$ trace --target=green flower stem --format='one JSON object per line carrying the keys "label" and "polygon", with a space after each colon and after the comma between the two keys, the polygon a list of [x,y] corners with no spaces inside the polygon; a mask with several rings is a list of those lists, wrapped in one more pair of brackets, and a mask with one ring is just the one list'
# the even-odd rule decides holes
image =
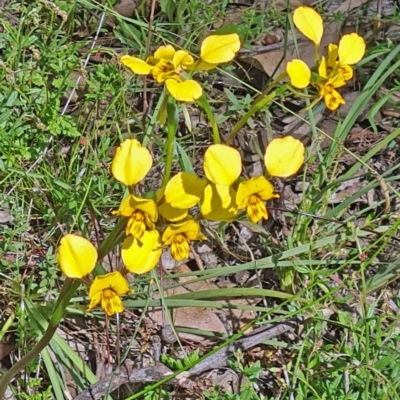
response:
{"label": "green flower stem", "polygon": [[165,187],[169,180],[171,172],[173,159],[174,145],[175,138],[178,125],[178,110],[176,102],[171,96],[169,96],[167,106],[167,136],[166,155],[164,175],[163,177],[162,186]]}
{"label": "green flower stem", "polygon": [[202,106],[202,107],[206,113],[212,128],[213,136],[213,140],[214,144],[218,144],[221,143],[220,135],[219,133],[218,126],[217,126],[213,112],[205,96],[203,94],[201,98],[197,100],[198,104]]}
{"label": "green flower stem", "polygon": [[[286,85],[286,87],[288,90],[289,91],[298,97],[304,99],[315,99],[315,95],[309,95],[301,92],[297,89],[294,88],[289,85]],[[319,97],[317,97],[317,100],[319,100]],[[308,106],[307,108],[309,108]]]}
{"label": "green flower stem", "polygon": [[126,225],[129,218],[123,217],[118,222],[113,229],[108,235],[101,243],[98,248],[98,255],[99,259],[103,258],[122,241],[121,238],[121,234],[125,228]]}
{"label": "green flower stem", "polygon": [[66,309],[70,300],[76,291],[81,282],[73,279],[67,278],[61,291],[56,304],[54,313],[53,313],[46,331],[38,343],[20,360],[9,369],[2,377],[0,381],[0,399],[3,399],[8,386],[13,377],[20,371],[23,369],[38,356],[41,351],[46,347],[54,335],[59,324],[65,314]]}
{"label": "green flower stem", "polygon": [[232,129],[232,130],[226,142],[227,145],[230,145],[234,139],[238,132],[245,124],[248,120],[251,117],[257,112],[266,104],[272,101],[276,94],[276,92],[275,91],[266,96],[252,106],[248,112],[238,121]]}
{"label": "green flower stem", "polygon": [[319,51],[320,49],[320,45],[318,44],[319,45],[315,45],[315,61],[316,65],[318,65],[320,57]]}
{"label": "green flower stem", "polygon": [[289,75],[286,73],[288,72],[284,71],[276,77],[273,81],[268,84],[256,98],[254,101],[254,104],[256,104],[260,102],[276,85],[278,83]]}
{"label": "green flower stem", "polygon": [[9,316],[4,324],[0,330],[0,341],[2,341],[5,335],[8,331],[8,330],[14,321],[15,319],[15,312],[12,312],[10,316]]}

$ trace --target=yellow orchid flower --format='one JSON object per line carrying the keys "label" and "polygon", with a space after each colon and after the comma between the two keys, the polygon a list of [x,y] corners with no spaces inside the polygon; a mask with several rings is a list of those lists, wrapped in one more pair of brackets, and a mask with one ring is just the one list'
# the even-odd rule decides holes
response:
{"label": "yellow orchid flower", "polygon": [[158,217],[157,207],[154,201],[155,200],[140,198],[133,195],[128,195],[121,203],[118,211],[113,211],[112,214],[130,218],[129,219],[126,228],[126,235],[132,235],[139,239],[142,237],[146,229],[151,230],[155,229],[155,223]]}
{"label": "yellow orchid flower", "polygon": [[300,31],[304,35],[315,44],[317,52],[318,64],[317,66],[318,74],[311,74],[310,68],[301,60],[296,59],[289,62],[286,67],[286,71],[290,79],[292,86],[299,89],[304,89],[310,84],[318,89],[319,98],[323,98],[328,109],[332,110],[336,110],[341,104],[345,104],[344,99],[336,89],[345,85],[353,76],[353,68],[350,66],[357,63],[364,57],[366,45],[364,39],[356,33],[345,34],[340,40],[338,45],[332,43],[328,45],[328,54],[327,58],[319,56],[318,49],[322,39],[323,33],[323,24],[322,17],[314,10],[310,7],[302,6],[296,9],[293,14],[293,20],[295,25]]}
{"label": "yellow orchid flower", "polygon": [[90,303],[87,311],[93,310],[99,303],[108,316],[111,316],[116,313],[122,313],[124,309],[120,296],[129,292],[129,285],[125,277],[119,272],[114,272],[103,275],[96,276],[90,287],[89,293]]}
{"label": "yellow orchid flower", "polygon": [[97,251],[90,241],[82,237],[72,234],[68,234],[62,238],[57,253],[57,259],[63,274],[69,278],[80,279],[92,272],[96,264],[98,256]]}
{"label": "yellow orchid flower", "polygon": [[189,256],[189,242],[197,240],[206,240],[206,237],[201,233],[201,229],[199,223],[191,218],[179,223],[171,224],[166,228],[162,236],[162,240],[163,246],[169,246],[172,257],[177,261],[188,258]]}
{"label": "yellow orchid flower", "polygon": [[120,145],[117,149],[111,165],[111,170],[114,177],[125,185],[130,186],[134,185],[143,180],[151,168],[153,161],[149,150],[145,148],[135,139],[128,139],[123,142]]}
{"label": "yellow orchid flower", "polygon": [[344,99],[336,89],[342,87],[346,84],[346,78],[351,79],[353,72],[350,66],[344,66],[350,69],[345,68],[340,72],[334,72],[329,74],[330,67],[328,67],[329,57],[328,55],[328,63],[323,56],[319,67],[318,72],[321,77],[325,78],[325,82],[317,84],[319,91],[319,96],[324,99],[325,104],[328,109],[332,111],[336,110],[341,104],[345,104]]}
{"label": "yellow orchid flower", "polygon": [[[307,65],[301,60],[296,59],[288,63],[286,70],[290,79],[292,86],[301,89],[306,88],[310,83],[318,89],[319,98],[323,98],[328,109],[332,111],[336,110],[341,104],[345,104],[344,99],[336,89],[345,85],[347,80],[351,79],[353,75],[353,69],[348,65],[344,65],[340,66],[338,62],[334,59],[334,55],[328,53],[328,60],[324,57],[322,57],[318,68],[318,74],[321,79],[321,82],[311,82],[311,72]],[[332,52],[337,54],[337,50],[333,48]]]}
{"label": "yellow orchid flower", "polygon": [[[57,258],[62,271],[67,277],[77,279],[83,278],[92,272],[97,261],[97,252],[94,246],[85,238],[72,234],[68,234],[62,238],[57,254]],[[123,310],[122,302],[119,296],[129,291],[129,284],[120,272],[115,272],[102,275],[96,276],[90,287],[89,293],[90,303],[88,308],[88,312],[100,303],[105,312],[110,316],[116,313],[121,313]]]}
{"label": "yellow orchid flower", "polygon": [[238,189],[236,196],[236,201],[238,205],[238,209],[246,209],[246,213],[249,219],[253,223],[257,223],[262,219],[268,220],[268,215],[266,206],[264,202],[273,198],[279,198],[279,194],[274,194],[274,187],[264,176],[260,176],[258,177],[254,177],[246,181],[240,183]]}
{"label": "yellow orchid flower", "polygon": [[154,268],[158,262],[161,255],[162,249],[160,235],[157,230],[147,231],[147,229],[139,240],[133,236],[128,236],[124,241],[122,245],[121,255],[124,264],[128,271],[137,274],[143,274],[148,272]]}
{"label": "yellow orchid flower", "polygon": [[204,179],[200,179],[194,174],[186,172],[180,172],[170,179],[166,186],[164,194],[165,198],[165,201],[175,208],[187,210],[195,206],[200,200],[203,194],[204,189],[208,182]]}
{"label": "yellow orchid flower", "polygon": [[303,144],[300,140],[296,139],[291,136],[285,136],[287,137],[274,139],[269,143],[266,149],[264,160],[267,171],[270,176],[275,177],[286,178],[296,174],[304,162],[304,155],[305,149]]}
{"label": "yellow orchid flower", "polygon": [[201,214],[203,218],[214,221],[232,221],[236,218],[237,214],[236,193],[232,186],[213,184],[215,183],[209,183],[204,190],[204,194],[200,206]]}
{"label": "yellow orchid flower", "polygon": [[185,102],[192,102],[198,99],[202,96],[202,88],[199,83],[190,78],[191,73],[200,70],[207,70],[215,67],[222,63],[231,61],[235,56],[240,47],[240,40],[238,34],[231,34],[229,35],[213,35],[206,38],[203,42],[201,48],[201,57],[196,63],[190,54],[185,50],[176,50],[170,45],[160,47],[154,54],[145,61],[139,58],[127,55],[121,56],[121,62],[136,74],[141,75],[147,75],[152,74],[154,80],[165,85],[169,94],[178,101]]}
{"label": "yellow orchid flower", "polygon": [[[328,67],[335,71],[336,61],[340,65],[352,65],[357,63],[364,57],[366,45],[364,39],[356,33],[351,33],[343,36],[339,42],[339,46],[332,44],[328,45]],[[318,47],[321,42],[323,34],[323,22],[322,18],[313,8],[306,6],[300,6],[293,12],[293,20],[295,25],[303,35],[313,42]]]}
{"label": "yellow orchid flower", "polygon": [[204,168],[205,174],[209,181],[221,185],[230,185],[238,179],[242,169],[242,163],[240,154],[238,150],[230,146],[219,144],[214,144],[209,147],[205,153],[204,158]]}
{"label": "yellow orchid flower", "polygon": [[345,34],[340,40],[339,45],[329,44],[328,49],[328,57],[326,61],[323,56],[320,63],[319,70],[319,75],[331,79],[339,75],[345,82],[353,78],[353,70],[351,66],[349,66],[357,63],[364,57],[366,45],[364,39],[356,33]]}
{"label": "yellow orchid flower", "polygon": [[342,87],[346,82],[339,76],[334,78],[323,84],[319,85],[319,93],[320,97],[324,99],[325,104],[328,109],[332,111],[336,110],[340,105],[345,104],[345,102],[343,98],[340,94],[336,89]]}
{"label": "yellow orchid flower", "polygon": [[187,68],[194,63],[193,57],[186,51],[182,50],[177,51],[170,45],[162,46],[156,50],[153,56],[148,57],[146,61],[136,57],[125,55],[121,57],[121,62],[129,68],[136,74],[141,75],[147,75],[151,73],[155,81],[159,83],[164,83],[168,78],[179,79],[179,74],[183,68]]}
{"label": "yellow orchid flower", "polygon": [[193,58],[186,50],[180,50],[176,51],[171,45],[160,47],[153,56],[144,61],[139,58],[126,55],[121,58],[121,62],[136,74],[141,75],[145,75],[152,74],[153,78],[156,82],[165,84],[168,91],[176,100],[186,102],[192,102],[201,97],[202,91],[200,84],[193,80],[189,79],[185,79],[185,71],[194,64]]}
{"label": "yellow orchid flower", "polygon": [[311,72],[307,65],[301,60],[295,59],[288,63],[286,69],[292,86],[301,89],[306,88],[310,83],[318,89],[319,97],[324,99],[327,108],[333,111],[337,109],[341,104],[345,104],[344,99],[336,89],[345,85],[347,81],[353,77],[353,70],[350,65],[342,65],[337,61],[338,53],[337,47],[332,46],[328,52],[328,59],[322,56],[318,68],[319,81],[315,81],[311,82]]}
{"label": "yellow orchid flower", "polygon": [[[344,84],[353,77],[353,70],[350,64],[355,64],[361,60],[365,52],[365,43],[363,38],[355,33],[344,35],[340,41],[338,46],[334,44],[329,44],[328,49],[328,58],[321,57],[318,68],[319,77],[328,80],[339,82],[336,78],[339,75],[344,82]],[[293,86],[300,89],[305,88],[311,83],[311,71],[305,62],[299,59],[295,59],[287,63],[286,70]],[[319,84],[314,82],[314,86]]]}

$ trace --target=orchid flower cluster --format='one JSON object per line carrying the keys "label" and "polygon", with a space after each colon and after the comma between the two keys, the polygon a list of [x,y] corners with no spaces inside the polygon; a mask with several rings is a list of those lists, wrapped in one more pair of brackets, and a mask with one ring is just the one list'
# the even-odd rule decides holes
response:
{"label": "orchid flower cluster", "polygon": [[351,66],[357,63],[363,58],[366,47],[364,39],[356,33],[347,34],[342,37],[338,45],[331,43],[328,46],[328,56],[319,57],[319,49],[323,34],[323,22],[322,18],[313,8],[302,6],[294,10],[293,21],[295,25],[303,35],[313,42],[316,48],[317,60],[317,67],[312,71],[304,61],[299,59],[295,59],[288,63],[286,70],[291,82],[292,86],[299,89],[304,89],[310,85],[317,89],[318,95],[318,99],[324,99],[327,108],[332,111],[336,110],[340,105],[345,104],[343,97],[336,89],[343,87],[347,82],[353,78],[353,69]]}
{"label": "orchid flower cluster", "polygon": [[[243,165],[239,151],[229,143],[250,116],[279,93],[273,92],[267,97],[268,90],[262,93],[263,98],[235,125],[226,144],[221,143],[218,130],[200,84],[192,78],[195,71],[212,69],[222,63],[232,61],[241,46],[238,34],[211,35],[201,43],[200,56],[197,60],[186,50],[176,50],[170,45],[160,47],[154,54],[145,60],[126,55],[121,58],[121,63],[139,75],[151,75],[156,82],[165,85],[168,99],[168,107],[173,106],[169,116],[164,175],[161,186],[153,196],[150,192],[141,197],[138,187],[152,168],[153,160],[151,152],[136,139],[125,139],[117,149],[111,165],[111,171],[115,179],[125,186],[127,194],[113,214],[121,219],[110,246],[106,247],[108,252],[122,243],[121,255],[124,266],[115,272],[101,273],[96,267],[100,252],[85,238],[72,234],[62,237],[57,256],[62,271],[69,279],[80,279],[89,285],[89,311],[100,305],[108,316],[123,312],[121,296],[132,292],[126,274],[145,274],[154,269],[159,262],[163,249],[168,248],[173,259],[177,261],[188,259],[194,241],[208,240],[202,231],[208,221],[233,221],[247,218],[253,225],[269,218],[266,202],[278,197],[270,178],[287,178],[297,173],[304,162],[305,148],[301,141],[290,136],[271,140],[264,153],[265,174],[247,179],[242,176]],[[316,45],[317,68],[311,71],[304,61],[297,59],[288,63],[287,72],[292,86],[301,89],[310,85],[318,89],[318,99],[323,98],[327,107],[332,111],[345,102],[336,89],[345,85],[353,76],[352,66],[364,56],[365,44],[363,38],[354,33],[343,36],[338,46],[329,44],[327,58],[318,56],[323,30],[322,18],[310,7],[299,7],[294,12],[293,19],[297,28]],[[192,172],[180,171],[170,178],[174,144],[178,123],[177,103],[196,102],[204,107],[212,125],[214,142],[204,153],[202,170],[199,176]]]}
{"label": "orchid flower cluster", "polygon": [[[270,178],[287,178],[297,173],[304,162],[305,148],[301,141],[290,136],[271,140],[264,152],[264,173],[250,178],[242,176],[243,168],[240,152],[232,144],[236,135],[254,114],[293,88],[304,89],[310,85],[318,91],[313,105],[323,98],[328,109],[335,110],[345,101],[337,89],[344,86],[353,76],[353,65],[360,61],[365,51],[365,40],[355,33],[344,35],[338,45],[329,44],[327,57],[320,57],[319,48],[323,33],[322,17],[311,8],[301,6],[294,11],[293,20],[296,27],[316,46],[316,67],[310,69],[303,60],[295,59],[288,63],[286,70],[265,87],[255,98],[252,106],[234,125],[223,145],[216,119],[199,82],[193,78],[196,72],[209,70],[233,60],[241,45],[239,36],[235,34],[209,36],[201,44],[199,57],[194,57],[186,50],[177,50],[171,45],[162,46],[145,60],[127,55],[121,56],[121,63],[137,75],[150,75],[155,82],[165,87],[159,101],[160,106],[155,119],[167,134],[164,152],[165,167],[162,182],[156,193],[150,192],[140,196],[139,186],[152,168],[153,158],[149,150],[136,139],[127,139],[120,144],[112,161],[111,171],[115,179],[123,185],[127,194],[122,200],[118,209],[111,212],[119,219],[112,230],[96,248],[89,240],[75,234],[67,234],[61,240],[57,253],[57,260],[66,278],[45,333],[33,349],[4,374],[0,382],[0,397],[2,398],[11,379],[37,356],[51,340],[64,316],[69,302],[82,281],[89,286],[89,300],[88,311],[100,306],[108,316],[124,312],[121,296],[133,293],[127,274],[137,275],[148,273],[156,267],[164,249],[177,261],[187,259],[195,241],[208,240],[203,231],[208,221],[235,221],[247,219],[255,225],[269,218],[266,202],[279,197]],[[182,170],[171,177],[175,145],[179,122],[179,110],[183,111],[188,128],[190,124],[189,111],[185,103],[195,103],[205,111],[211,127],[213,142],[204,153],[202,170],[197,174]],[[109,273],[101,263],[102,259],[117,246],[121,246],[122,265]],[[291,84],[279,83],[288,76]],[[305,94],[295,92],[299,97]]]}
{"label": "orchid flower cluster", "polygon": [[[126,277],[127,273],[142,274],[149,272],[158,264],[163,248],[169,248],[172,257],[177,261],[189,258],[191,242],[208,239],[202,232],[200,220],[233,221],[242,217],[244,212],[252,223],[258,223],[263,219],[269,219],[265,202],[280,196],[274,192],[274,187],[267,177],[287,177],[295,174],[304,162],[304,146],[298,139],[289,136],[279,139],[274,139],[266,149],[264,160],[267,174],[247,179],[239,179],[242,171],[242,163],[240,153],[236,148],[221,144],[210,145],[204,156],[204,177],[200,178],[193,173],[183,171],[176,174],[168,182],[165,187],[161,187],[153,198],[140,197],[135,192],[137,184],[144,179],[151,168],[153,161],[150,152],[135,139],[126,139],[118,148],[112,162],[111,169],[113,177],[127,187],[129,194],[122,200],[119,209],[112,213],[125,219],[125,237],[123,241],[121,255],[124,266],[122,270],[98,275],[91,279],[89,276],[95,268],[98,256],[95,247],[85,238],[71,234],[64,236],[59,247],[57,257],[62,271],[68,278],[81,279],[90,286],[89,293],[90,302],[88,312],[99,304],[109,316],[123,311],[123,305],[120,296],[131,292]],[[188,212],[196,207],[200,211],[195,217]]]}

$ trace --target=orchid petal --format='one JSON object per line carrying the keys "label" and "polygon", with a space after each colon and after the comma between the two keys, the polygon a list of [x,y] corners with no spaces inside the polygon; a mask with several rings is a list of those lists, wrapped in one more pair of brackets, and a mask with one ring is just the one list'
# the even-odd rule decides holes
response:
{"label": "orchid petal", "polygon": [[160,236],[157,230],[153,230],[151,231],[145,231],[142,237],[138,239],[132,236],[128,236],[123,243],[121,253],[122,259],[126,268],[132,273],[139,274],[147,273],[155,267],[158,262],[161,255],[162,248],[161,247],[161,241]]}
{"label": "orchid petal", "polygon": [[220,35],[212,35],[203,40],[201,47],[201,54],[200,52],[201,59],[210,64],[218,64],[227,62],[231,61],[239,50],[241,45],[239,35],[232,33],[234,34]]}
{"label": "orchid petal", "polygon": [[166,201],[173,207],[180,209],[188,209],[195,206],[200,200],[207,182],[205,179],[200,179],[194,174],[186,172],[181,172],[177,174],[167,183],[164,195]]}
{"label": "orchid petal", "polygon": [[339,58],[339,65],[350,65],[358,63],[363,57],[365,53],[366,45],[364,39],[356,33],[352,33],[343,36],[340,41],[338,50]]}
{"label": "orchid petal", "polygon": [[206,177],[213,183],[221,185],[230,185],[238,179],[242,169],[242,163],[239,151],[232,147],[220,144],[214,144],[208,148],[204,156],[204,168]]}
{"label": "orchid petal", "polygon": [[301,89],[306,88],[310,84],[311,76],[311,72],[309,68],[305,62],[299,59],[295,59],[287,63],[286,70],[289,76],[292,85],[297,88]]}
{"label": "orchid petal", "polygon": [[188,102],[193,102],[198,99],[202,96],[202,88],[199,83],[193,80],[188,80],[181,82],[174,79],[167,79],[165,82],[168,91],[177,101]]}
{"label": "orchid petal", "polygon": [[57,253],[57,260],[64,275],[70,278],[82,278],[92,272],[96,264],[98,255],[97,256],[97,251],[90,241],[80,236],[68,234],[62,238]]}
{"label": "orchid petal", "polygon": [[295,25],[303,35],[313,42],[318,47],[320,43],[323,35],[323,22],[322,18],[313,8],[304,6],[300,6],[294,11],[293,16],[293,21]]}
{"label": "orchid petal", "polygon": [[111,169],[113,176],[119,181],[128,186],[134,185],[142,180],[150,170],[153,161],[149,150],[141,146],[140,142],[134,139],[127,139],[118,147],[112,162]]}
{"label": "orchid petal", "polygon": [[299,140],[290,136],[285,137],[272,140],[267,147],[264,159],[265,165],[269,175],[273,177],[277,177],[286,178],[295,174],[300,168],[304,162],[304,153],[305,151],[303,143]]}
{"label": "orchid petal", "polygon": [[143,60],[136,57],[134,57],[127,55],[123,55],[120,60],[122,64],[123,64],[132,70],[135,74],[142,75],[146,75],[150,74],[153,68],[154,67]]}

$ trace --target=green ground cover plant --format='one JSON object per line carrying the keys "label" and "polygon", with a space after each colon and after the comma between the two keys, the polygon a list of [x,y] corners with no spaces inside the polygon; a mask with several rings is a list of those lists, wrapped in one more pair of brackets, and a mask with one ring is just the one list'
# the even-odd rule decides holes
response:
{"label": "green ground cover plant", "polygon": [[[5,1],[0,14],[0,363],[0,398],[31,399],[141,398],[270,399],[399,399],[398,257],[399,193],[397,102],[400,43],[380,37],[380,25],[397,24],[397,9],[386,19],[363,18],[361,9],[355,14],[361,25],[324,44],[331,22],[344,23],[347,14],[333,14],[326,3],[317,7],[257,4],[233,9],[242,23],[232,22],[229,2],[144,1],[127,10],[112,2],[38,0],[30,2]],[[297,53],[289,59],[284,54],[274,76],[267,76],[264,87],[255,88],[241,56],[275,34],[276,28],[284,32],[283,46],[289,53],[289,36]],[[309,134],[301,136],[298,128],[279,131],[277,122],[291,115],[309,126]],[[320,115],[336,117],[334,128],[329,131],[318,123]],[[357,94],[352,102],[346,96],[356,84]],[[311,60],[300,49],[311,45]],[[362,28],[375,23],[372,35]],[[390,116],[385,125],[376,115]]]}

